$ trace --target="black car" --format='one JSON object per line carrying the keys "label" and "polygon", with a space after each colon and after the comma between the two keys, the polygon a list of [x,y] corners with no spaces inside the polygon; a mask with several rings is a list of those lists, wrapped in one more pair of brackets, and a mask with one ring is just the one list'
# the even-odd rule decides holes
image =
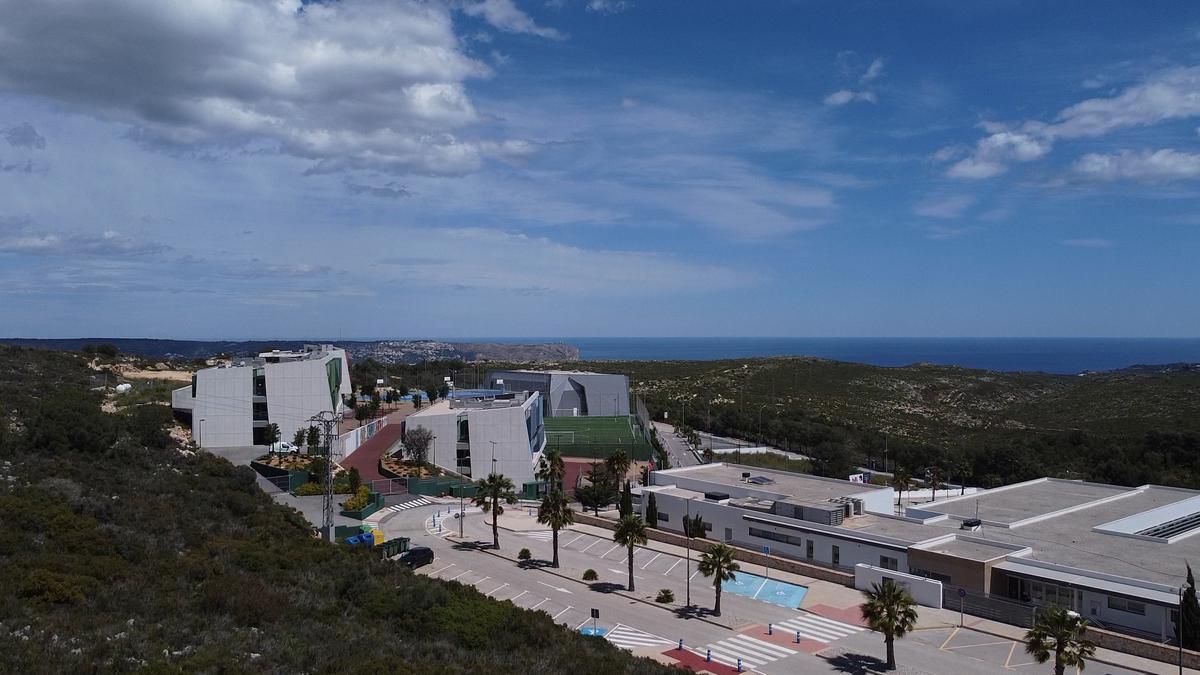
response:
{"label": "black car", "polygon": [[399,561],[411,568],[415,568],[424,565],[432,563],[434,559],[434,554],[433,550],[427,547],[413,547],[401,555]]}

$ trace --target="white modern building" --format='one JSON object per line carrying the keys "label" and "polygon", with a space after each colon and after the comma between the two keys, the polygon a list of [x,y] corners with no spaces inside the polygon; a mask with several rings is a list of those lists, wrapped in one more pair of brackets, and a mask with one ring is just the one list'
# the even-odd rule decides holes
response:
{"label": "white modern building", "polygon": [[630,402],[628,376],[621,374],[612,374],[581,371],[547,370],[494,370],[487,373],[487,387],[507,392],[535,391],[540,393],[546,405],[546,415],[551,417],[570,416],[617,416],[630,414]]}
{"label": "white modern building", "polygon": [[1200,558],[1200,491],[1150,485],[1127,487],[1045,478],[928,503],[895,516],[895,495],[892,488],[751,467],[718,463],[653,472],[651,485],[637,489],[643,515],[653,492],[661,529],[682,532],[682,519],[686,513],[703,517],[708,540],[722,540],[757,551],[768,545],[772,554],[851,572],[861,564],[939,581],[954,608],[959,604],[958,590],[964,590],[969,611],[1016,624],[1030,620],[1038,608],[1054,603],[1077,611],[1098,626],[1163,642],[1174,637],[1179,587],[1186,575],[1186,564]]}
{"label": "white modern building", "polygon": [[446,469],[479,479],[494,471],[510,477],[519,490],[524,483],[533,482],[535,469],[545,446],[543,399],[538,391],[471,396],[461,396],[461,391],[453,398],[440,401],[408,416],[403,422],[405,431],[415,427],[427,428],[434,436],[429,461]]}
{"label": "white modern building", "polygon": [[282,440],[291,440],[296,429],[310,426],[309,418],[326,410],[341,414],[343,407],[342,397],[352,391],[347,356],[343,349],[325,345],[305,345],[302,351],[275,351],[263,353],[256,358],[235,359],[230,364],[198,370],[192,377],[192,384],[175,390],[172,395],[172,405],[177,414],[189,418],[194,438],[199,445],[206,448],[261,445],[265,428],[272,423],[278,425]]}

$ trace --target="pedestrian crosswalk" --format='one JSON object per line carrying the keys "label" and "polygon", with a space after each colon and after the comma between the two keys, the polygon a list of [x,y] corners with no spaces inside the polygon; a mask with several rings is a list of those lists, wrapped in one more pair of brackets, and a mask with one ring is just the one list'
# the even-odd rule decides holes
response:
{"label": "pedestrian crosswalk", "polygon": [[795,650],[751,637],[743,633],[714,643],[707,646],[702,654],[706,656],[710,654],[713,661],[731,667],[737,667],[740,658],[743,669],[754,669],[797,653]]}
{"label": "pedestrian crosswalk", "polygon": [[865,630],[861,627],[808,613],[802,613],[793,618],[774,624],[774,629],[778,631],[787,631],[794,634],[798,633],[803,638],[825,643],[829,643]]}
{"label": "pedestrian crosswalk", "polygon": [[389,513],[393,513],[421,506],[432,504],[433,502],[422,497],[415,498],[416,499],[387,507],[381,510],[382,512]]}
{"label": "pedestrian crosswalk", "polygon": [[524,532],[525,536],[542,541],[548,542],[553,540],[553,530],[541,530],[539,531],[534,531]]}
{"label": "pedestrian crosswalk", "polygon": [[624,625],[620,624],[606,634],[605,638],[619,647],[630,650],[646,647],[665,646],[675,644],[668,640]]}

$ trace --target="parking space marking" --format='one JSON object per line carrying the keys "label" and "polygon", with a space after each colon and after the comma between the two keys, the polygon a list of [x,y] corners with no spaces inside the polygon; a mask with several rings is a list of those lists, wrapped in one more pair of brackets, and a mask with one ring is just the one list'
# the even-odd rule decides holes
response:
{"label": "parking space marking", "polygon": [[1016,643],[1015,640],[1010,648],[1010,651],[1005,661],[1004,665],[1005,669],[1010,668],[1010,662],[1016,647]]}
{"label": "parking space marking", "polygon": [[452,567],[456,565],[453,563],[445,566],[435,571],[428,572],[428,576],[435,576],[439,574],[443,571]]}
{"label": "parking space marking", "polygon": [[565,547],[569,546],[585,536],[587,535],[585,534],[580,534],[575,538],[563,545]]}
{"label": "parking space marking", "polygon": [[467,570],[447,580],[452,581],[453,581],[469,573],[471,573],[471,570]]}
{"label": "parking space marking", "polygon": [[522,592],[513,597],[509,598],[509,601],[514,602],[519,598],[524,595],[528,593],[528,591],[522,591]]}
{"label": "parking space marking", "polygon": [[619,544],[615,544],[603,554],[600,555],[601,559],[608,555],[611,551],[619,547],[621,545]]}
{"label": "parking space marking", "polygon": [[547,598],[544,598],[544,599],[536,604],[529,609],[534,610],[535,610],[543,604],[549,601],[551,599]]}
{"label": "parking space marking", "polygon": [[[612,572],[625,575],[629,573],[627,570],[625,571],[608,568]],[[635,574],[634,577],[636,579],[646,579],[643,577]]]}
{"label": "parking space marking", "polygon": [[698,573],[699,575],[699,569],[696,570],[696,571],[692,573],[692,574],[689,578],[689,580],[694,579],[694,578]]}
{"label": "parking space marking", "polygon": [[662,555],[662,553],[656,553],[650,560],[641,567],[641,569],[645,569]]}
{"label": "parking space marking", "polygon": [[578,631],[581,628],[591,620],[592,619],[588,618],[582,621],[578,626],[576,626],[574,630]]}
{"label": "parking space marking", "polygon": [[486,595],[492,596],[499,591],[504,588],[510,585],[510,584],[506,582],[495,588],[491,591],[487,592]]}
{"label": "parking space marking", "polygon": [[683,562],[682,558],[678,560],[673,564],[664,573],[663,571],[663,575],[669,575],[672,570],[679,564]]}
{"label": "parking space marking", "polygon": [[572,606],[568,605],[567,607],[556,614],[552,616],[552,620],[557,620],[557,618],[571,609],[572,609]]}
{"label": "parking space marking", "polygon": [[599,539],[597,539],[597,540],[590,543],[582,549],[579,549],[581,553],[586,551],[597,543],[601,541],[603,541]]}
{"label": "parking space marking", "polygon": [[491,578],[489,577],[491,576],[485,576],[481,578],[470,584],[474,586],[478,589],[479,584]]}
{"label": "parking space marking", "polygon": [[948,644],[950,643],[960,630],[960,627],[955,627],[953,630],[944,642],[939,648],[939,650],[945,649]]}

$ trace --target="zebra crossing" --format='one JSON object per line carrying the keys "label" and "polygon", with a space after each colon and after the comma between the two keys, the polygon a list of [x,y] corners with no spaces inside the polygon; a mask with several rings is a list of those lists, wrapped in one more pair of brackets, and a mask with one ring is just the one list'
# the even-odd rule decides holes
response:
{"label": "zebra crossing", "polygon": [[830,643],[836,640],[864,631],[862,627],[807,613],[802,613],[793,618],[774,624],[775,630],[784,630],[792,634],[797,633],[803,638],[825,643]]}
{"label": "zebra crossing", "polygon": [[737,667],[740,658],[743,669],[754,669],[797,653],[795,650],[761,640],[743,634],[739,634],[708,645],[705,649],[707,653],[702,652],[702,656],[711,653],[712,661],[731,667]]}
{"label": "zebra crossing", "polygon": [[415,498],[416,499],[384,508],[379,512],[386,513],[393,513],[421,506],[432,504],[433,502],[422,497]]}
{"label": "zebra crossing", "polygon": [[527,537],[542,541],[549,542],[553,539],[553,530],[541,530],[539,531],[530,531],[524,533]]}
{"label": "zebra crossing", "polygon": [[666,646],[674,644],[669,640],[620,624],[619,624],[605,635],[606,639],[619,647],[630,650],[646,647]]}

